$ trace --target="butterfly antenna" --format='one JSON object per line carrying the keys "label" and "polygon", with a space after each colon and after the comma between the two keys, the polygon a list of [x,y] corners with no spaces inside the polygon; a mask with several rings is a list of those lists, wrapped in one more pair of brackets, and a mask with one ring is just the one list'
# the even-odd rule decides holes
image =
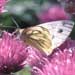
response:
{"label": "butterfly antenna", "polygon": [[13,17],[12,18],[11,16],[12,20],[16,26],[17,27],[16,31],[15,31],[11,34],[14,35],[20,34],[19,29],[20,29],[19,25]]}
{"label": "butterfly antenna", "polygon": [[12,18],[11,16],[12,20],[18,29],[20,29],[19,25],[13,17]]}

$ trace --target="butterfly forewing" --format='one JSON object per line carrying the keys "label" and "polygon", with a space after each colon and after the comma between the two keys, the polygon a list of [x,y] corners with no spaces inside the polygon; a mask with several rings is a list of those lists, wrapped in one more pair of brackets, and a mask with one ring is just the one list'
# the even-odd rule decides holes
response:
{"label": "butterfly forewing", "polygon": [[52,44],[53,42],[52,49],[53,49],[61,45],[67,38],[70,34],[74,25],[74,22],[68,20],[65,20],[61,21],[49,22],[44,24],[40,24],[40,26],[46,27],[48,29],[52,36]]}

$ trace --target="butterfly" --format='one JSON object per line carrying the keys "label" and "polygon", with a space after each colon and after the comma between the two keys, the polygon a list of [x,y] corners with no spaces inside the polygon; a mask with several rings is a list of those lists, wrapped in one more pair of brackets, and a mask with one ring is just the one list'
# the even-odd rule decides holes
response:
{"label": "butterfly", "polygon": [[48,55],[52,53],[54,51],[52,50],[58,47],[67,39],[71,32],[74,25],[74,22],[73,22],[69,20],[60,20],[62,21],[57,21],[49,22],[45,23],[30,27],[22,29],[18,29],[14,32],[17,34],[17,38],[18,37],[23,40],[23,41],[29,45],[30,45],[44,52]]}

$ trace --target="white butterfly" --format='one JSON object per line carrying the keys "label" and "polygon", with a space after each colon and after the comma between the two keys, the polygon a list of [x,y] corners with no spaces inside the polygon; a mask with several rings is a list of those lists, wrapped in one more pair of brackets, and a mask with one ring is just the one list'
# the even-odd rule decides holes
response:
{"label": "white butterfly", "polygon": [[54,48],[58,47],[59,46],[67,39],[71,32],[74,25],[74,22],[73,22],[69,20],[61,20],[63,21],[59,21],[49,22],[45,23],[30,27],[22,29],[18,29],[19,33],[19,37],[26,43],[31,45],[39,49],[40,50],[44,51],[47,55],[51,54]]}

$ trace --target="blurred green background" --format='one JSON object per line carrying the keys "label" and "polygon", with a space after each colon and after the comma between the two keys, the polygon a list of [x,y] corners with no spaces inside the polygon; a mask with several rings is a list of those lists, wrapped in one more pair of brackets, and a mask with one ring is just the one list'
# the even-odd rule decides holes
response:
{"label": "blurred green background", "polygon": [[[0,15],[0,26],[2,29],[6,29],[8,31],[12,32],[17,28],[15,24],[12,19],[12,17],[16,20],[20,28],[26,28],[27,27],[36,25],[42,23],[38,17],[38,14],[42,12],[44,12],[44,10],[46,10],[53,5],[57,5],[55,4],[59,5],[64,4],[64,0],[63,1],[61,0],[11,0],[7,3],[6,8],[8,11],[9,12],[6,12]],[[73,30],[70,36],[72,39],[75,39],[75,25],[73,29]],[[74,20],[74,17],[71,19]]]}
{"label": "blurred green background", "polygon": [[[0,26],[2,29],[6,29],[8,31],[12,32],[17,28],[15,24],[12,19],[12,17],[16,20],[20,28],[24,28],[35,25],[42,23],[38,17],[37,16],[40,12],[44,12],[44,10],[47,10],[50,6],[58,4],[56,5],[59,5],[64,4],[64,0],[63,1],[61,0],[11,0],[7,3],[6,8],[8,11],[9,12],[6,12],[0,15]],[[72,39],[75,39],[75,25],[73,29],[73,30],[70,36]],[[74,17],[71,19],[74,20]]]}

